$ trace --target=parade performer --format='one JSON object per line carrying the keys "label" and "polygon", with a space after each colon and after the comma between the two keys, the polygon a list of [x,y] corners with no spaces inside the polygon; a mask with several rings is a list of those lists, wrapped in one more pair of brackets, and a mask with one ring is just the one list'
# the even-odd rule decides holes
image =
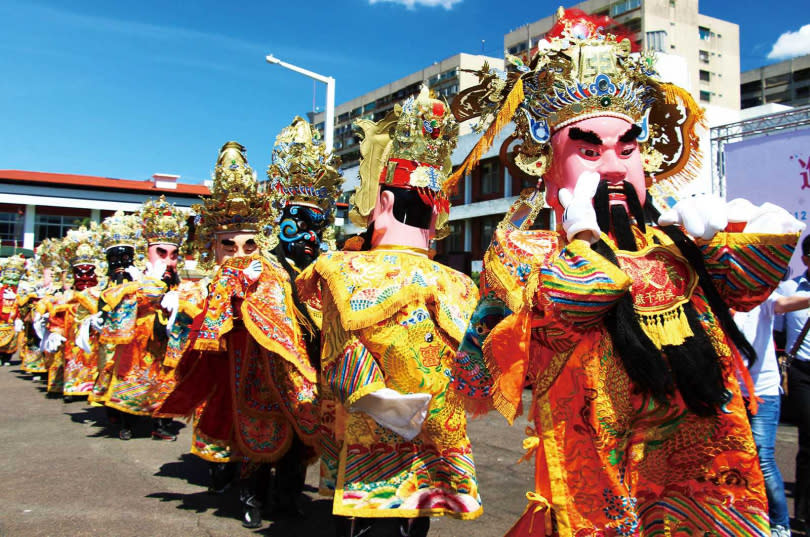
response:
{"label": "parade performer", "polygon": [[[204,403],[195,431],[202,438],[229,447],[232,460],[241,460],[240,498],[243,506],[242,525],[252,528],[260,527],[271,462],[277,466],[273,502],[278,510],[298,514],[297,501],[303,487],[307,459],[317,441],[316,375],[307,348],[308,341],[317,341],[317,328],[306,306],[298,300],[291,283],[296,271],[278,238],[286,235],[290,245],[301,240],[310,246],[299,250],[318,254],[323,227],[330,224],[341,181],[333,158],[325,153],[322,145],[313,145],[310,125],[299,118],[278,137],[267,195],[259,195],[252,172],[244,160],[219,159],[216,176],[221,180],[199,211],[210,241],[222,244],[225,259],[213,280],[206,306],[192,349],[182,360],[192,365],[161,409],[161,414],[187,415]],[[251,256],[233,256],[246,246],[250,249],[258,248]],[[282,161],[277,158],[279,150],[297,157]]]}
{"label": "parade performer", "polygon": [[321,297],[323,324],[320,383],[323,442],[321,461],[321,493],[334,496],[333,508],[340,536],[355,536],[375,518],[399,518],[401,535],[427,535],[430,516],[446,515],[472,520],[482,513],[463,403],[449,387],[447,370],[479,296],[470,278],[431,260],[428,255],[430,240],[446,231],[450,203],[441,191],[457,139],[458,125],[443,102],[429,98],[425,87],[418,96],[398,106],[379,122],[357,121],[365,136],[361,144],[360,184],[352,201],[351,221],[366,228],[364,251],[325,252],[296,280],[304,300]]}
{"label": "parade performer", "polygon": [[65,315],[64,338],[62,354],[63,370],[63,397],[66,402],[90,395],[97,376],[98,360],[98,342],[97,331],[90,331],[90,324],[98,313],[98,304],[102,287],[99,283],[97,271],[101,262],[100,233],[97,224],[93,224],[89,229],[82,227],[76,230],[69,230],[61,243],[61,258],[73,275],[73,290],[67,293],[66,301],[68,308]]}
{"label": "parade performer", "polygon": [[[264,209],[264,202],[257,194],[257,183],[253,169],[248,165],[245,148],[237,142],[230,141],[225,143],[220,149],[216,163],[211,196],[203,198],[203,204],[194,204],[191,209],[196,213],[194,232],[194,240],[190,247],[197,257],[197,269],[209,275],[197,282],[197,303],[204,304],[213,276],[226,259],[248,256],[254,253],[258,247],[255,240],[261,213]],[[191,452],[209,463],[209,493],[221,493],[229,486],[235,473],[239,460],[232,457],[230,443],[211,438],[199,433],[198,423],[205,410],[204,403],[194,411],[192,427]],[[194,370],[192,366],[201,353],[186,353],[196,339],[198,324],[192,332],[193,322],[199,315],[186,310],[182,302],[179,309],[186,314],[186,323],[181,317],[174,325],[180,328],[170,337],[167,359],[176,362],[177,395],[170,394],[167,400],[175,400],[190,385],[183,382],[184,376]],[[171,401],[166,408],[173,406]]]}
{"label": "parade performer", "polygon": [[39,323],[38,304],[56,291],[54,283],[54,275],[61,280],[61,271],[58,260],[59,241],[45,238],[36,249],[34,258],[28,270],[27,277],[24,281],[25,285],[21,282],[20,288],[24,290],[18,294],[17,300],[21,318],[24,324],[21,333],[21,345],[20,350],[21,370],[33,376],[33,380],[39,380],[41,375],[47,372],[42,351],[40,347],[40,336],[35,328]]}
{"label": "parade performer", "polygon": [[[542,179],[546,197],[562,227],[561,231],[532,230],[530,214],[543,205],[540,191],[521,199],[498,229],[485,256],[481,278],[482,298],[454,367],[454,383],[470,400],[470,408],[481,412],[493,406],[511,421],[522,412],[521,391],[528,382],[533,390],[525,448],[535,459],[535,491],[527,493],[528,507],[508,536],[726,535],[763,537],[770,534],[764,484],[735,371],[745,370],[744,358],[756,358],[734,323],[728,307],[746,311],[767,297],[783,275],[802,226],[784,211],[723,202],[708,195],[677,199],[678,189],[698,167],[696,130],[701,112],[686,91],[656,79],[649,57],[631,57],[629,41],[604,33],[605,23],[571,11],[563,14],[528,67],[517,62],[515,72],[505,78],[483,71],[480,84],[459,97],[457,118],[470,119],[477,112],[496,116],[480,144],[457,172],[461,177],[502,126],[513,118],[516,128],[509,165],[516,174]],[[747,221],[750,227],[779,234],[725,232],[728,223]],[[660,219],[654,201],[665,210]]]}
{"label": "parade performer", "polygon": [[19,317],[19,311],[17,301],[17,287],[25,271],[25,258],[19,254],[9,258],[3,263],[0,278],[0,365],[9,365],[13,355],[17,350],[18,332],[21,325],[22,321]]}
{"label": "parade performer", "polygon": [[[179,249],[186,236],[187,228],[184,214],[162,197],[157,201],[150,200],[144,203],[138,217],[143,239],[147,244],[147,272],[141,276],[133,267],[125,269],[134,280],[103,290],[101,297],[106,315],[100,337],[100,342],[116,346],[110,363],[104,369],[111,374],[103,380],[103,404],[121,412],[122,427],[118,436],[123,440],[131,439],[134,422],[132,416],[150,416],[157,409],[174,386],[174,367],[164,362],[168,341],[166,326],[177,309],[177,298],[164,300],[167,290],[177,287],[180,281],[176,268],[179,260]],[[163,418],[154,418],[151,436],[157,440],[176,440],[176,435],[168,427],[170,420]]]}

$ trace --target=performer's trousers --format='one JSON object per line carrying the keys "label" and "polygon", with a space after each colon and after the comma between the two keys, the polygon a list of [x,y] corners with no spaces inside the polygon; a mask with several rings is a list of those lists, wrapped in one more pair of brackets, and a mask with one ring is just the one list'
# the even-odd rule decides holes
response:
{"label": "performer's trousers", "polygon": [[795,514],[796,518],[804,520],[806,524],[810,523],[810,363],[794,359],[789,372],[789,401],[795,412],[798,428],[799,449],[796,456]]}

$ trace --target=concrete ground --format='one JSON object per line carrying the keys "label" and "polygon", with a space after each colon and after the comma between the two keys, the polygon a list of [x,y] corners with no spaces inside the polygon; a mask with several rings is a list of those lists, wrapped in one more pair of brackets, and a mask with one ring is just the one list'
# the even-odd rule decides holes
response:
{"label": "concrete ground", "polygon": [[[60,399],[46,399],[43,384],[32,381],[14,365],[0,369],[0,480],[0,537],[216,537],[257,535],[295,537],[332,537],[334,529],[331,517],[331,500],[317,496],[317,467],[312,465],[308,471],[304,519],[266,518],[264,526],[258,530],[243,529],[237,519],[240,513],[238,495],[233,488],[220,497],[207,494],[207,464],[188,454],[191,428],[182,427],[177,442],[160,442],[149,439],[150,424],[145,419],[132,441],[119,441],[116,430],[105,428],[104,409],[89,407],[83,402],[65,403]],[[523,454],[524,419],[511,428],[501,416],[493,413],[482,419],[472,421],[469,426],[484,505],[484,514],[476,521],[459,521],[446,518],[432,518],[430,536],[437,537],[499,536],[504,534],[525,509],[525,493],[532,488],[532,464],[515,464]],[[796,428],[782,424],[777,438],[777,458],[785,476],[789,495],[792,489],[793,464],[796,448]],[[368,536],[391,535],[392,525],[383,523]]]}

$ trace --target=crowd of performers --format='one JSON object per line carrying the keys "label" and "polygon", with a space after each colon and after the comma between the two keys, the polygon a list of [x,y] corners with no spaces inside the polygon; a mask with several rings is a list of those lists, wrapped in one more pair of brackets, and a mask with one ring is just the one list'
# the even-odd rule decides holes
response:
{"label": "crowd of performers", "polygon": [[[459,94],[451,108],[424,90],[377,121],[361,120],[360,183],[351,201],[350,219],[367,231],[335,249],[334,212],[342,181],[338,161],[314,140],[310,124],[298,118],[277,137],[265,187],[260,189],[242,146],[229,141],[220,150],[211,194],[197,205],[193,244],[187,249],[186,216],[163,199],[146,202],[138,214],[115,214],[96,226],[72,230],[62,239],[43,242],[29,266],[13,257],[3,267],[0,343],[5,361],[18,349],[24,371],[47,378],[47,393],[104,405],[122,440],[130,440],[136,419],[150,417],[155,440],[175,440],[171,417],[193,417],[191,452],[210,463],[211,490],[217,492],[238,479],[245,527],[260,527],[265,505],[296,514],[307,466],[320,460],[320,493],[332,496],[338,536],[360,536],[375,518],[398,518],[399,536],[427,535],[431,516],[447,515],[471,521],[483,512],[465,415],[497,410],[510,421],[528,411],[527,459],[534,458],[535,489],[509,536],[770,535],[767,493],[747,419],[757,400],[743,401],[739,384],[751,383],[746,368],[757,358],[731,319],[730,308],[746,311],[767,297],[782,278],[803,225],[778,207],[681,194],[700,164],[696,132],[702,113],[685,90],[658,80],[650,57],[633,55],[629,40],[606,32],[600,21],[564,12],[528,66],[509,56],[507,73],[481,69],[478,85]],[[539,184],[523,192],[497,229],[485,256],[480,283],[431,259],[430,241],[446,236],[452,192],[510,120],[516,128],[500,153],[513,176]],[[462,166],[450,175],[459,122],[477,119],[485,133]],[[196,281],[179,279],[186,251],[193,252],[206,277]],[[560,230],[543,229],[537,216],[548,202]],[[520,399],[528,386],[532,396],[527,410]]]}

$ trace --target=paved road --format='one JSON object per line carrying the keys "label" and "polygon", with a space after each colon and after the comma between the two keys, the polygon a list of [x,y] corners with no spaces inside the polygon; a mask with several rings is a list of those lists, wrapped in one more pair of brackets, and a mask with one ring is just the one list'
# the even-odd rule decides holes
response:
{"label": "paved road", "polygon": [[[42,384],[29,381],[16,366],[0,368],[0,481],[0,537],[213,537],[259,535],[293,537],[331,537],[334,532],[330,514],[331,502],[317,495],[317,466],[309,467],[305,507],[305,520],[267,519],[261,530],[245,530],[236,519],[240,511],[235,489],[217,498],[206,493],[207,476],[205,463],[188,454],[190,428],[181,429],[178,442],[159,442],[148,439],[149,425],[145,421],[134,439],[126,442],[118,440],[116,431],[104,428],[104,409],[88,407],[84,402],[64,403],[59,399],[47,399]],[[436,537],[502,536],[523,511],[526,491],[531,489],[532,464],[514,464],[522,455],[524,420],[511,427],[496,413],[470,423],[470,431],[486,513],[476,521],[460,521],[444,518],[433,518],[430,535]],[[781,425],[778,437],[777,456],[791,482],[796,442],[796,428]],[[387,534],[385,525],[376,529],[374,535]]]}

